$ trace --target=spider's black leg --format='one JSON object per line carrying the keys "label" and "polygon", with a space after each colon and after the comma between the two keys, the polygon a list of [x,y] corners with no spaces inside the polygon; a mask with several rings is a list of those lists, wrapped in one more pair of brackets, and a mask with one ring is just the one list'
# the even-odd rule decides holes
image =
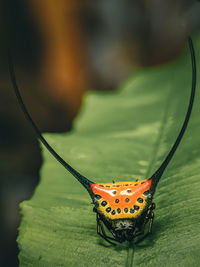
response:
{"label": "spider's black leg", "polygon": [[101,224],[101,228],[103,235],[104,233],[104,237],[105,235],[107,239],[114,241],[119,241],[114,238],[107,235],[106,234],[105,229],[104,231],[104,226],[101,222],[100,226]]}
{"label": "spider's black leg", "polygon": [[154,213],[152,210],[151,215],[149,226],[148,232],[149,234],[152,233],[152,229],[154,218]]}
{"label": "spider's black leg", "polygon": [[[146,219],[146,221],[145,225],[149,220],[149,225],[148,232],[144,235],[138,240],[134,243],[137,244],[143,241],[148,236],[152,233],[152,229],[154,217],[154,212],[152,211],[155,207],[155,205],[152,205],[152,208],[149,210],[149,214],[148,212]],[[144,231],[139,234],[137,235],[143,234],[144,232]],[[153,202],[152,204],[154,204]]]}
{"label": "spider's black leg", "polygon": [[117,241],[117,240],[111,237],[107,236],[102,223],[101,218],[100,220],[98,213],[97,215],[97,234],[98,234],[105,240],[109,243],[113,245],[117,245],[109,240]]}
{"label": "spider's black leg", "polygon": [[103,225],[99,224],[98,223],[97,230],[98,235],[99,235],[106,241],[112,245],[115,245],[115,243],[111,242],[108,238],[104,233],[102,230],[102,226]]}
{"label": "spider's black leg", "polygon": [[155,207],[155,203],[152,203],[150,211],[149,216],[150,223],[149,224],[148,234],[152,233],[152,229],[154,218],[154,214],[153,210],[154,210],[156,206]]}
{"label": "spider's black leg", "polygon": [[[104,225],[103,222],[97,212],[97,221],[101,229],[103,234],[109,239],[114,241],[118,241],[116,239],[107,235],[104,229]],[[110,228],[111,234],[112,232]]]}
{"label": "spider's black leg", "polygon": [[148,232],[144,235],[138,240],[134,243],[137,244],[138,244],[148,237],[152,232],[152,229],[154,214],[151,220],[150,218],[150,222]]}
{"label": "spider's black leg", "polygon": [[[101,236],[102,237],[100,224],[99,221],[99,219],[97,219],[97,234]],[[104,237],[103,236],[103,238],[104,238]]]}
{"label": "spider's black leg", "polygon": [[[107,235],[104,229],[105,224],[103,222],[100,217],[99,219],[102,232],[104,235],[104,237],[105,235],[107,239],[114,241],[120,242],[121,244],[121,242],[114,237],[110,236]],[[112,229],[109,229],[109,230],[113,235],[114,236]]]}

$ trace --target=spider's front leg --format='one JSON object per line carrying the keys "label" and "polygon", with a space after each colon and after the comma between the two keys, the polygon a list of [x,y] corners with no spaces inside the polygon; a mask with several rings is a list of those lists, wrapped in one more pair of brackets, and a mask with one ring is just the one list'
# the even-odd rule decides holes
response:
{"label": "spider's front leg", "polygon": [[[118,241],[117,240],[107,235],[104,229],[104,227],[101,219],[98,214],[98,212],[96,217],[97,223],[97,234],[99,235],[105,240],[109,243],[113,245],[117,245],[113,242],[112,241]],[[109,240],[113,240],[111,241]]]}
{"label": "spider's front leg", "polygon": [[146,224],[149,222],[148,232],[145,234],[139,239],[134,243],[137,244],[141,242],[148,236],[152,233],[152,229],[154,217],[154,213],[153,211],[155,208],[155,203],[152,203],[150,207],[147,212],[143,225],[142,230],[137,236],[142,235],[144,232]]}

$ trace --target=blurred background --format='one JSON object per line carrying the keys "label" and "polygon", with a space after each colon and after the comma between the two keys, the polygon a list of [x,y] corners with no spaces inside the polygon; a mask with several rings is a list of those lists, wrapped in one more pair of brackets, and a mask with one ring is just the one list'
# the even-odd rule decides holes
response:
{"label": "blurred background", "polygon": [[142,0],[138,1],[128,0],[101,0],[97,1],[87,0],[28,0],[0,0],[1,14],[0,35],[1,33],[0,53],[0,147],[0,266],[18,266],[17,256],[18,252],[16,240],[18,226],[20,221],[19,206],[20,202],[31,197],[40,179],[39,173],[42,162],[42,158],[39,144],[30,126],[25,119],[19,107],[13,92],[9,77],[6,56],[7,47],[10,46],[19,86],[24,100],[34,120],[42,132],[62,132],[71,131],[73,124],[73,120],[79,111],[86,90],[116,90],[120,83],[124,80],[139,67],[144,67],[164,64],[173,60],[180,55],[188,36],[200,29],[200,2],[193,0]]}

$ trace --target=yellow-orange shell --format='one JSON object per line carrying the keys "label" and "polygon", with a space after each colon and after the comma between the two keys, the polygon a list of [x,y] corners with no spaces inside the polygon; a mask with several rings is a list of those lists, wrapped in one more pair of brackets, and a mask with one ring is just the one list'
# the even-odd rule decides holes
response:
{"label": "yellow-orange shell", "polygon": [[[90,185],[92,191],[95,196],[96,194],[96,201],[98,201],[98,205],[97,210],[106,217],[110,219],[122,219],[135,218],[139,216],[147,205],[148,194],[143,194],[151,188],[152,181],[151,179],[147,179],[140,181],[109,183],[105,183],[97,184],[95,183]],[[120,213],[118,213],[118,209],[120,209]]]}

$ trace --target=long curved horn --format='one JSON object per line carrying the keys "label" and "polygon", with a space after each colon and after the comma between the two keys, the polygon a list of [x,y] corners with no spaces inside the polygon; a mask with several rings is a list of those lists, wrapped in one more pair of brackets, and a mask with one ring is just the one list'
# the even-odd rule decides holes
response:
{"label": "long curved horn", "polygon": [[87,189],[90,194],[91,191],[90,186],[93,182],[89,180],[77,171],[60,157],[56,152],[49,144],[42,135],[40,131],[34,122],[29,113],[22,99],[16,80],[13,63],[10,57],[9,58],[8,62],[9,64],[9,71],[13,87],[20,106],[26,118],[31,125],[39,139],[53,156],[55,157],[57,161],[61,163],[64,167],[65,168]]}
{"label": "long curved horn", "polygon": [[185,118],[182,127],[176,140],[170,151],[166,157],[161,165],[152,176],[150,179],[152,179],[152,188],[156,189],[155,188],[161,177],[164,171],[168,165],[174,154],[177,148],[181,141],[188,124],[190,117],[193,105],[195,93],[196,85],[196,65],[195,54],[193,44],[191,37],[189,37],[188,40],[191,56],[192,66],[192,82],[191,93],[190,97],[189,104]]}

